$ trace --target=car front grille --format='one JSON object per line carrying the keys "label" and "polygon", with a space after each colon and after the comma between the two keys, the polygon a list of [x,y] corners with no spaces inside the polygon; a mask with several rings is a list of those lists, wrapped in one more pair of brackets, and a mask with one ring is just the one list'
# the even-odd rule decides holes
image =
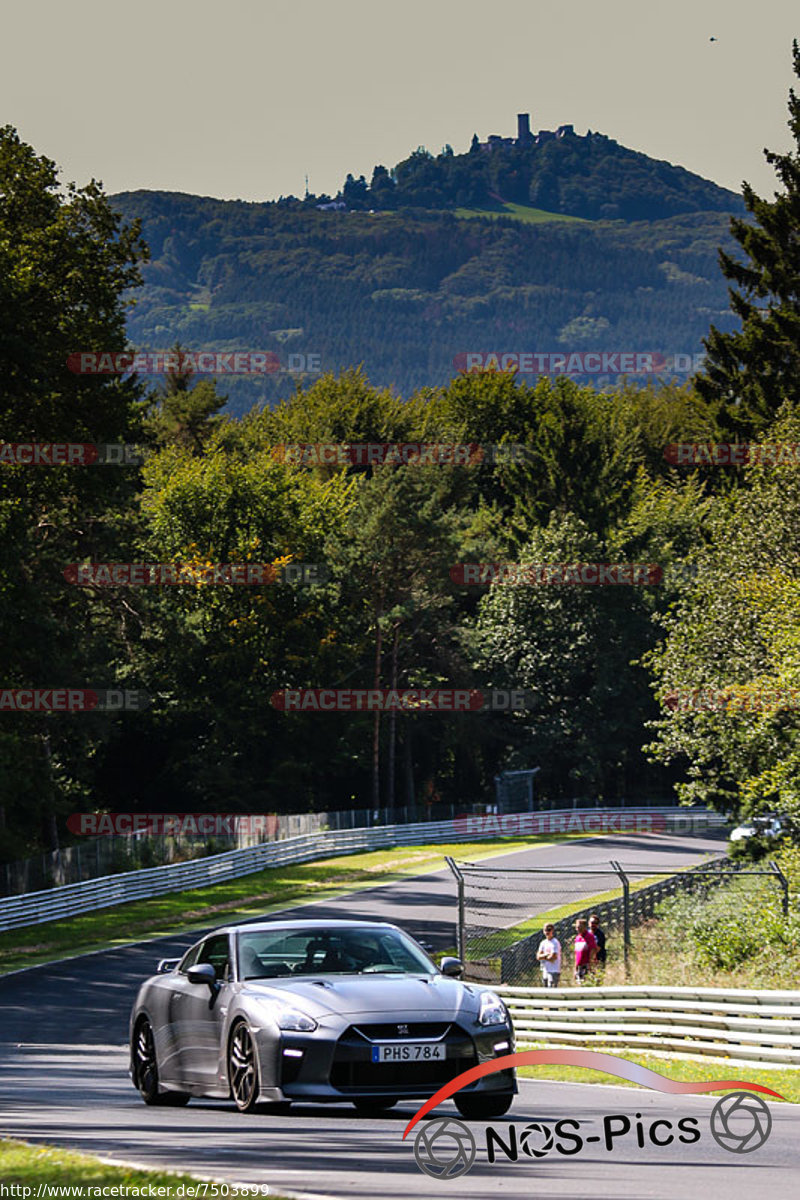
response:
{"label": "car front grille", "polygon": [[438,1040],[445,1036],[452,1027],[452,1022],[413,1022],[402,1025],[396,1022],[379,1024],[361,1024],[351,1027],[353,1031],[361,1034],[370,1041],[395,1041],[399,1039],[413,1041],[434,1039]]}
{"label": "car front grille", "polygon": [[[474,1043],[466,1032],[452,1023],[412,1023],[407,1024],[408,1032],[398,1036],[398,1023],[387,1024],[350,1026],[338,1040],[331,1069],[330,1084],[341,1091],[371,1091],[377,1093],[413,1091],[422,1087],[434,1090],[477,1063]],[[447,1057],[441,1060],[387,1063],[375,1063],[370,1060],[373,1043],[381,1041],[410,1042],[421,1040],[435,1041],[446,1045]]]}

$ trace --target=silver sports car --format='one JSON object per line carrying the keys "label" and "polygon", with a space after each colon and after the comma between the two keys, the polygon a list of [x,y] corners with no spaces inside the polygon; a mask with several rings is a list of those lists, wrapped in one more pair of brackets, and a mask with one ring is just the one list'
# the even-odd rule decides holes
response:
{"label": "silver sports car", "polygon": [[[358,921],[310,921],[294,920],[233,926],[217,930],[192,947],[181,960],[163,960],[158,973],[142,984],[131,1014],[131,1075],[146,1104],[184,1104],[193,1096],[232,1099],[242,1112],[266,1105],[283,1112],[294,1102],[351,1102],[364,1114],[376,1114],[403,1099],[425,1099],[466,1069],[513,1052],[514,1036],[508,1011],[498,996],[481,985],[461,982],[462,966],[456,958],[444,958],[439,969],[416,941],[393,924]],[[506,1113],[518,1088],[513,1068],[488,1074],[457,1093],[453,1100],[467,1119],[488,1119]]]}

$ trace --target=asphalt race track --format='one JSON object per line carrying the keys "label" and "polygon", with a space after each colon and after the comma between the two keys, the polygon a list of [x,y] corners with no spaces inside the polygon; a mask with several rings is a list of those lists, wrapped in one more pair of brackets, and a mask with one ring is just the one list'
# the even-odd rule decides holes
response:
{"label": "asphalt race track", "polygon": [[[142,1105],[127,1076],[127,1019],[138,982],[154,969],[157,958],[178,954],[200,936],[194,933],[86,956],[0,978],[0,1133],[33,1141],[45,1141],[124,1161],[185,1170],[218,1179],[270,1185],[273,1191],[336,1197],[482,1197],[497,1189],[510,1200],[545,1191],[559,1198],[619,1197],[694,1200],[750,1200],[756,1190],[775,1200],[797,1196],[798,1106],[770,1105],[774,1125],[767,1143],[751,1154],[735,1154],[719,1146],[710,1135],[708,1118],[716,1101],[702,1097],[673,1097],[643,1090],[525,1081],[509,1116],[490,1123],[508,1140],[512,1123],[519,1134],[529,1122],[581,1121],[581,1135],[595,1140],[570,1157],[554,1147],[541,1158],[520,1153],[514,1162],[501,1151],[493,1164],[487,1160],[484,1123],[471,1124],[478,1151],[472,1170],[453,1181],[434,1180],[418,1169],[412,1149],[417,1129],[403,1143],[402,1132],[416,1106],[409,1102],[374,1120],[364,1120],[349,1106],[294,1106],[288,1116],[238,1114],[229,1103],[193,1100],[186,1109],[152,1109]],[[303,916],[360,916],[392,920],[439,947],[454,944],[454,881],[444,870],[300,908]],[[679,868],[725,845],[717,838],[619,836],[514,852],[492,860],[512,867],[607,864],[610,857],[637,871]],[[656,1147],[646,1135],[654,1119],[676,1122],[689,1115],[699,1118],[700,1141]],[[605,1148],[603,1117],[628,1117],[631,1129]],[[732,1076],[737,1071],[709,1061],[708,1078]],[[636,1142],[636,1114],[641,1114],[645,1147]],[[459,1117],[449,1102],[436,1115]]]}

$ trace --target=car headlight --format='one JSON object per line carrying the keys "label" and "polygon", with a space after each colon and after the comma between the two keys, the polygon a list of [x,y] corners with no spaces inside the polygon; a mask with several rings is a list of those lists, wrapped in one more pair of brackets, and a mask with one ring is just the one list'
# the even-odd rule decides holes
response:
{"label": "car headlight", "polygon": [[483,1025],[496,1025],[508,1023],[508,1017],[506,1008],[499,996],[492,992],[488,991],[481,994],[478,1022]]}
{"label": "car headlight", "polygon": [[311,1032],[317,1028],[317,1022],[312,1018],[296,1008],[284,1005],[270,1005],[270,1013],[278,1028],[284,1031],[294,1031]]}

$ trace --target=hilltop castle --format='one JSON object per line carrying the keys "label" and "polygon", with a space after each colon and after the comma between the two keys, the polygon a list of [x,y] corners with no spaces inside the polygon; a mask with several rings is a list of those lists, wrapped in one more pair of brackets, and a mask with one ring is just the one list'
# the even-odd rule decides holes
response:
{"label": "hilltop castle", "polygon": [[574,135],[574,127],[571,123],[559,126],[556,131],[541,130],[535,135],[530,132],[530,113],[519,113],[517,117],[518,128],[517,137],[504,137],[494,134],[490,134],[485,142],[478,142],[479,149],[484,151],[493,149],[500,146],[523,146],[540,145],[547,141],[562,138],[569,135]]}

